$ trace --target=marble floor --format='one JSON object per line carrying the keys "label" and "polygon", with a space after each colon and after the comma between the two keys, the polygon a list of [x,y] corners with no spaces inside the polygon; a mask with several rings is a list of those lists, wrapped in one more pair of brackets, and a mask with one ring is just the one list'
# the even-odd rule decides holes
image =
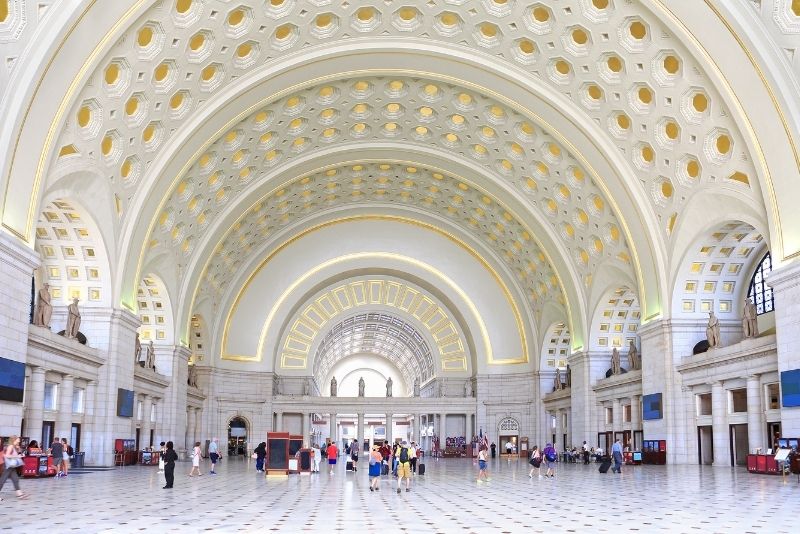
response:
{"label": "marble floor", "polygon": [[340,464],[333,476],[324,473],[273,479],[255,473],[252,461],[230,458],[220,465],[216,476],[207,475],[207,463],[202,477],[188,478],[189,463],[178,463],[174,490],[163,490],[164,480],[154,467],[127,467],[101,472],[73,474],[66,478],[22,480],[28,500],[16,500],[9,481],[0,494],[0,529],[30,532],[45,528],[55,532],[108,533],[145,532],[313,532],[448,533],[607,532],[780,533],[797,532],[797,505],[800,489],[796,478],[748,474],[744,469],[689,466],[641,466],[624,468],[622,475],[598,473],[596,465],[567,464],[559,467],[556,479],[529,479],[526,461],[491,460],[489,483],[476,483],[476,467],[470,459],[427,460],[427,475],[414,477],[411,492],[397,495],[395,480],[384,476],[380,493],[369,492],[366,461],[358,473],[346,473]]}

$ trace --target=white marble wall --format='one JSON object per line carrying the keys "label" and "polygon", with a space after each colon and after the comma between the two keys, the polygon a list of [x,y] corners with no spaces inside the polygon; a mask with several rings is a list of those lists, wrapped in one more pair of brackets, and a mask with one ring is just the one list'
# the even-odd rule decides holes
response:
{"label": "white marble wall", "polygon": [[[32,273],[39,263],[38,255],[16,239],[0,231],[0,305],[0,356],[25,363],[27,351],[29,315],[30,310]],[[13,435],[20,434],[23,416],[23,404],[0,401],[0,435]]]}
{"label": "white marble wall", "polygon": [[[800,369],[800,260],[796,260],[791,263],[773,271],[767,280],[769,285],[773,288],[775,303],[775,316],[777,343],[778,372]],[[782,434],[786,437],[795,437],[800,436],[800,407],[781,407]]]}

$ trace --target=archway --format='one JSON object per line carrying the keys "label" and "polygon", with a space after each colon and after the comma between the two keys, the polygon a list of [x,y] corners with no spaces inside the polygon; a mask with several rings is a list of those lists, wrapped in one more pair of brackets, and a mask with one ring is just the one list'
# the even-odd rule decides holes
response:
{"label": "archway", "polygon": [[228,456],[245,456],[247,447],[248,427],[247,422],[243,417],[235,416],[228,421]]}

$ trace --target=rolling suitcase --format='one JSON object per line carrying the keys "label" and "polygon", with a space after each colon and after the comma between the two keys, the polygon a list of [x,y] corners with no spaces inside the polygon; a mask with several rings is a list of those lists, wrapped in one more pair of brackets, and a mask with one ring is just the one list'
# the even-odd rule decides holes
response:
{"label": "rolling suitcase", "polygon": [[612,461],[610,457],[603,457],[601,461],[601,464],[599,468],[599,472],[602,473],[607,473],[612,464]]}
{"label": "rolling suitcase", "polygon": [[418,474],[420,475],[424,475],[425,473],[425,465],[424,463],[420,463],[418,466]]}
{"label": "rolling suitcase", "polygon": [[346,465],[346,471],[354,471],[353,463],[352,460],[347,460]]}

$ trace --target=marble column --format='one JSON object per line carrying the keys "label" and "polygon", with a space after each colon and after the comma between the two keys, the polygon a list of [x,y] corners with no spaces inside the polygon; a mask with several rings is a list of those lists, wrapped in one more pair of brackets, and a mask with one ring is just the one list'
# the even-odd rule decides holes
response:
{"label": "marble column", "polygon": [[729,441],[729,430],[726,423],[727,419],[727,392],[724,390],[722,381],[717,381],[712,384],[712,422],[713,444],[714,455],[713,456],[713,464],[716,466],[730,466]]}
{"label": "marble column", "polygon": [[439,429],[440,443],[440,447],[444,450],[446,440],[447,436],[447,424],[446,426],[447,418],[447,413],[440,413],[440,425]]}
{"label": "marble column", "polygon": [[[27,362],[29,329],[40,328],[29,325],[29,316],[31,300],[31,281],[33,272],[40,264],[39,253],[5,231],[0,231],[0,297],[0,341],[2,345],[2,357],[23,363]],[[0,407],[0,435],[9,436],[18,434],[22,425],[23,413],[23,404],[1,402]],[[41,437],[41,424],[38,430],[34,429],[34,435]]]}
{"label": "marble column", "polygon": [[283,413],[282,411],[278,411],[276,412],[275,421],[276,421],[275,426],[275,431],[278,432],[282,432],[284,431],[283,420]]}
{"label": "marble column", "polygon": [[86,454],[84,459],[87,465],[92,465],[99,461],[100,457],[93,451],[88,451],[83,443],[92,443],[96,432],[96,426],[95,415],[97,410],[96,401],[97,381],[92,380],[87,383],[84,401],[84,414],[83,423],[81,428],[82,438],[82,447]]}
{"label": "marble column", "polygon": [[71,375],[64,375],[62,379],[61,383],[58,387],[58,410],[55,423],[55,436],[70,439],[71,435],[72,416],[74,385],[74,377]]}
{"label": "marble column", "polygon": [[30,389],[27,400],[27,408],[25,414],[25,424],[24,435],[32,440],[35,440],[41,444],[43,420],[44,391],[45,377],[46,370],[41,367],[33,367],[31,372]]}
{"label": "marble column", "polygon": [[641,404],[641,395],[633,395],[631,398],[631,432],[641,430],[642,421]]}
{"label": "marble column", "polygon": [[142,448],[147,447],[152,445],[150,438],[150,431],[152,427],[151,421],[152,399],[150,396],[145,394],[146,395],[142,395],[143,407],[143,415],[141,424],[140,443]]}
{"label": "marble column", "polygon": [[[767,284],[773,288],[777,356],[779,373],[800,369],[800,352],[796,351],[800,343],[800,260],[796,259],[773,270],[767,277]],[[784,407],[781,402],[781,435],[788,437],[800,436],[800,409],[793,407]],[[776,258],[773,254],[773,266],[778,263]],[[771,447],[770,443],[763,443],[767,447]]]}
{"label": "marble column", "polygon": [[302,431],[304,447],[311,447],[310,424],[310,417],[309,412],[302,412],[301,417],[302,415],[301,433]]}
{"label": "marble column", "polygon": [[338,444],[337,425],[337,413],[330,413],[330,430],[329,432],[331,441]]}
{"label": "marble column", "polygon": [[[616,398],[612,400],[612,425],[614,433],[623,431],[623,426],[622,407],[620,399]],[[615,441],[613,434],[611,438]]]}
{"label": "marble column", "polygon": [[386,417],[386,439],[389,443],[391,447],[393,447],[393,443],[392,420],[393,414],[387,412]]}
{"label": "marble column", "polygon": [[187,436],[187,422],[188,360],[191,352],[188,348],[180,346],[155,346],[155,353],[156,366],[159,373],[171,379],[161,403],[161,409],[156,441],[174,441],[176,448],[180,448],[181,436]]}
{"label": "marble column", "polygon": [[365,413],[357,413],[357,430],[356,428],[357,441],[359,446],[359,450],[363,453],[364,445],[363,447],[364,439],[364,425]]}
{"label": "marble column", "polygon": [[681,389],[684,401],[685,433],[688,439],[694,438],[695,442],[694,446],[688,446],[685,459],[686,463],[702,463],[702,458],[699,458],[699,449],[697,443],[698,436],[697,421],[697,403],[695,393],[691,387],[683,386]]}
{"label": "marble column", "polygon": [[767,449],[769,446],[765,439],[766,430],[765,417],[763,406],[763,399],[761,383],[759,375],[751,375],[747,377],[747,410],[748,432],[748,445],[749,453],[753,453],[755,448]]}
{"label": "marble column", "polygon": [[414,438],[417,443],[421,448],[422,445],[422,430],[423,426],[422,421],[422,414],[418,413],[414,415],[415,427]]}
{"label": "marble column", "polygon": [[193,447],[196,440],[195,433],[196,435],[196,412],[195,408],[189,407],[187,410],[187,423],[186,442],[185,447],[188,451]]}

